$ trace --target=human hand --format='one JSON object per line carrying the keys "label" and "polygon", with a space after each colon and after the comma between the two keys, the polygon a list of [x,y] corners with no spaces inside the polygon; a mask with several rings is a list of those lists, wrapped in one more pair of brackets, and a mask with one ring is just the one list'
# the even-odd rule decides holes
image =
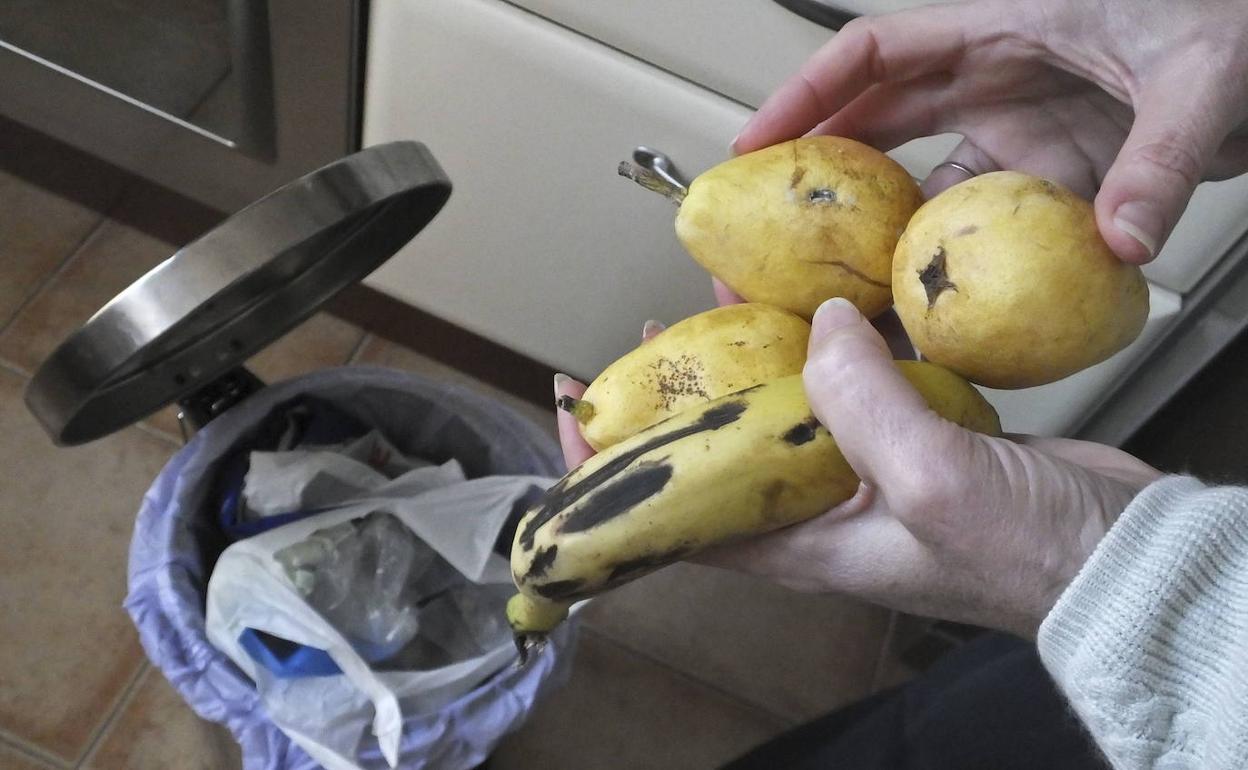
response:
{"label": "human hand", "polygon": [[975,434],[937,416],[895,368],[882,336],[848,303],[832,301],[815,316],[804,380],[813,412],[830,431],[862,482],[855,497],[818,518],[772,533],[703,553],[696,561],[759,575],[800,590],[844,593],[913,614],[977,624],[1032,637],[1059,596],[1133,497],[1161,474],[1143,462],[1110,447],[1080,441],[1019,436],[1004,438]]}
{"label": "human hand", "polygon": [[[1094,201],[1099,231],[1115,253],[1128,262],[1143,263],[1155,257],[1201,179],[1231,177],[1248,171],[1248,6],[1243,0],[1170,0],[1163,2],[1052,0],[976,0],[857,19],[843,28],[765,102],[734,142],[736,152],[746,152],[809,133],[849,136],[886,150],[917,137],[952,132],[965,138],[948,158],[981,173],[1002,169],[1018,170],[1057,180]],[[933,175],[923,187],[929,197],[963,178],[948,166]]]}

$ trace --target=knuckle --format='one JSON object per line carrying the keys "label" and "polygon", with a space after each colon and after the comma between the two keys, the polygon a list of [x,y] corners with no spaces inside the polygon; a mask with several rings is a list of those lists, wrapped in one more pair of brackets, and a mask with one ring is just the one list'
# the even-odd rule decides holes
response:
{"label": "knuckle", "polygon": [[907,527],[929,539],[938,540],[942,538],[944,523],[966,503],[968,492],[966,470],[957,460],[962,454],[954,447],[946,445],[939,433],[931,433],[929,441],[922,442],[930,449],[919,456],[913,451],[903,453],[908,459],[904,473],[899,480],[898,488],[888,493],[890,509]]}
{"label": "knuckle", "polygon": [[896,492],[895,514],[904,521],[922,521],[930,519],[929,515],[932,511],[943,510],[957,497],[949,474],[934,462],[920,462],[911,465],[906,477]]}
{"label": "knuckle", "polygon": [[870,17],[857,17],[842,27],[838,34],[859,59],[864,69],[864,74],[869,82],[886,82],[889,78],[889,68],[886,60],[881,51],[878,22]]}
{"label": "knuckle", "polygon": [[1136,148],[1134,154],[1136,158],[1151,165],[1176,178],[1184,185],[1193,189],[1201,180],[1203,165],[1202,159],[1187,137],[1190,132],[1175,127],[1165,134]]}

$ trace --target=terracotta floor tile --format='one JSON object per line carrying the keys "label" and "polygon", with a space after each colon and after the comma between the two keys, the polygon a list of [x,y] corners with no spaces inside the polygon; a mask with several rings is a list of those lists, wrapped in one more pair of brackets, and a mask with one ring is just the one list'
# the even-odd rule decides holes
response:
{"label": "terracotta floor tile", "polygon": [[121,290],[173,253],[175,247],[113,221],[107,221],[93,234],[61,273],[33,300],[26,306],[0,335],[0,357],[32,373],[66,336],[78,327]]}
{"label": "terracotta floor tile", "polygon": [[593,633],[582,633],[570,683],[536,708],[530,719],[516,734],[509,736],[490,759],[490,770],[615,770],[625,768],[694,770],[714,768],[784,730],[785,723],[621,647]]}
{"label": "terracotta floor tile", "polygon": [[367,342],[356,363],[394,368],[409,371],[435,379],[470,387],[507,405],[545,430],[552,436],[556,436],[553,400],[553,383],[550,409],[543,409],[530,402],[476,379],[458,370],[384,339],[373,337]]}
{"label": "terracotta floor tile", "polygon": [[13,748],[0,743],[0,767],[4,770],[58,770],[57,766],[34,758]]}
{"label": "terracotta floor tile", "polygon": [[91,445],[71,450],[56,450],[20,401],[22,379],[0,370],[0,524],[5,546],[0,551],[0,667],[0,729],[66,760],[75,762],[144,659],[130,620],[120,606],[125,593],[126,565],[132,522],[143,493],[169,455],[172,448],[151,436],[132,429]]}
{"label": "terracotta floor tile", "polygon": [[[310,318],[247,362],[247,366],[265,382],[272,383],[317,370],[346,364],[348,359],[364,337],[364,332],[356,326],[321,312]],[[180,436],[176,415],[178,409],[171,407],[146,420],[148,425],[176,437]]]}
{"label": "terracotta floor tile", "polygon": [[176,766],[180,770],[223,770],[240,767],[242,760],[239,746],[225,727],[202,719],[191,710],[157,670],[148,669],[134,694],[84,767],[94,770],[162,770]]}
{"label": "terracotta floor tile", "polygon": [[736,573],[683,563],[673,565],[602,596],[584,610],[585,622],[606,635],[795,723],[814,717],[869,694],[889,619],[888,610],[835,596],[799,593]]}
{"label": "terracotta floor tile", "polygon": [[80,204],[45,190],[8,173],[0,170],[0,210],[3,214],[3,224],[0,228],[0,312],[0,330],[4,327],[20,307],[74,250],[102,218],[100,214]]}

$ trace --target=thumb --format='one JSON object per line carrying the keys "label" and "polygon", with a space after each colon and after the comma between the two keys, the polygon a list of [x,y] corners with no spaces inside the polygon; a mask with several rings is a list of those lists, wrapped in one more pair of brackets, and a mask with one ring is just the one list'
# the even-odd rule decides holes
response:
{"label": "thumb", "polygon": [[1212,87],[1194,87],[1190,84],[1161,81],[1150,86],[1137,102],[1135,121],[1121,150],[1105,177],[1095,203],[1098,228],[1111,249],[1123,260],[1137,264],[1147,263],[1155,257],[1177,222],[1232,124],[1231,109]]}
{"label": "thumb", "polygon": [[895,365],[884,339],[847,299],[837,298],[826,301],[814,315],[806,365],[803,371],[804,385],[813,413],[832,434],[845,457],[861,478],[884,488],[912,477],[916,464],[926,457],[941,456],[941,448],[952,426],[938,417]]}

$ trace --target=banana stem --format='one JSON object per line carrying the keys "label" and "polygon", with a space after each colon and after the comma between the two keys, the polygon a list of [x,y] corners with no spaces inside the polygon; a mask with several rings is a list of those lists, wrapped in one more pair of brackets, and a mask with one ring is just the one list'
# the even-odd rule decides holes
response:
{"label": "banana stem", "polygon": [[547,634],[566,619],[571,603],[545,599],[518,593],[511,598],[507,605],[507,613],[508,621],[515,635],[515,640],[520,659],[521,666],[535,650],[539,652],[545,641]]}
{"label": "banana stem", "polygon": [[595,411],[592,403],[566,395],[562,395],[556,402],[558,408],[571,414],[576,418],[579,423],[586,424],[593,418]]}
{"label": "banana stem", "polygon": [[631,180],[648,190],[658,193],[666,197],[678,206],[682,203],[687,193],[686,189],[678,186],[651,170],[631,163],[627,161],[621,161],[617,168],[618,174]]}

